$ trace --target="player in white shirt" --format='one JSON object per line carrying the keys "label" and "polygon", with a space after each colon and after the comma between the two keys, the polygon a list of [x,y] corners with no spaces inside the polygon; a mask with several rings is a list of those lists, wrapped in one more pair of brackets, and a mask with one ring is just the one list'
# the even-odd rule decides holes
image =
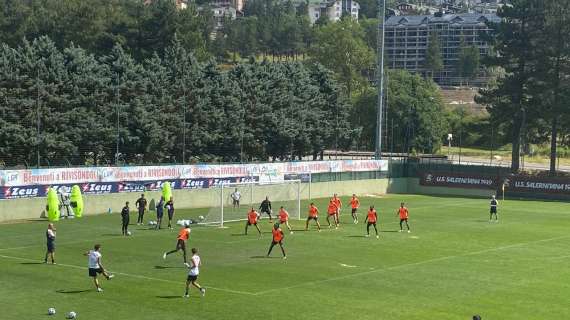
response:
{"label": "player in white shirt", "polygon": [[106,272],[102,264],[101,260],[102,256],[100,252],[101,244],[96,244],[93,249],[83,254],[88,257],[89,276],[93,278],[94,283],[98,292],[102,292],[103,291],[101,287],[97,278],[97,274],[103,274],[108,281],[115,276]]}
{"label": "player in white shirt", "polygon": [[240,204],[241,194],[237,188],[236,188],[234,192],[231,195],[231,197],[233,201],[233,208],[239,208],[240,206]]}
{"label": "player in white shirt", "polygon": [[192,255],[190,261],[189,272],[187,278],[186,285],[186,289],[184,297],[187,298],[189,297],[189,290],[191,285],[197,288],[201,293],[205,297],[206,289],[202,287],[196,282],[198,278],[199,274],[199,268],[201,265],[201,260],[198,255],[198,251],[195,247],[191,249]]}

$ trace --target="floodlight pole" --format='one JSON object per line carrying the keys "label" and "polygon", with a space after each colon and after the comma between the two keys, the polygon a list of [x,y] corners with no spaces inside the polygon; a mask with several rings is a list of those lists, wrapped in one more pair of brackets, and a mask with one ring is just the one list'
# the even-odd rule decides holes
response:
{"label": "floodlight pole", "polygon": [[36,166],[39,170],[41,160],[40,156],[41,134],[41,113],[40,106],[41,108],[40,101],[40,79],[39,81],[40,73],[40,69],[38,68],[37,72],[36,83],[37,89],[36,87],[37,92],[36,99],[36,106],[37,116],[36,120],[37,140],[36,151],[37,161]]}
{"label": "floodlight pole", "polygon": [[379,90],[377,112],[377,126],[375,150],[375,159],[381,159],[383,121],[384,97],[384,51],[385,29],[385,10],[386,0],[378,0],[378,21],[379,19],[377,42],[378,61],[377,70],[377,85]]}
{"label": "floodlight pole", "polygon": [[116,146],[115,161],[115,165],[118,166],[119,164],[119,156],[120,134],[120,83],[120,74],[117,74],[117,80],[116,101],[116,118],[117,122],[116,123]]}

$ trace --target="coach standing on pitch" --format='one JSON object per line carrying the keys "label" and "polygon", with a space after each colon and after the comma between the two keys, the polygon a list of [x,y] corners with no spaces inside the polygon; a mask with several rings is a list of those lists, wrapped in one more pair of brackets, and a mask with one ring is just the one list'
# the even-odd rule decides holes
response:
{"label": "coach standing on pitch", "polygon": [[51,263],[56,265],[55,260],[55,247],[56,231],[55,227],[52,223],[48,223],[48,228],[46,232],[47,246],[46,255],[45,253],[44,263],[48,263],[48,257],[52,258],[51,259]]}
{"label": "coach standing on pitch", "polygon": [[130,222],[130,218],[129,213],[130,213],[129,202],[127,201],[121,211],[122,225],[122,235],[127,236],[129,235],[128,227]]}
{"label": "coach standing on pitch", "polygon": [[138,212],[137,225],[143,225],[143,221],[144,215],[147,205],[147,201],[143,194],[142,193],[140,198],[136,200],[135,205],[138,209]]}

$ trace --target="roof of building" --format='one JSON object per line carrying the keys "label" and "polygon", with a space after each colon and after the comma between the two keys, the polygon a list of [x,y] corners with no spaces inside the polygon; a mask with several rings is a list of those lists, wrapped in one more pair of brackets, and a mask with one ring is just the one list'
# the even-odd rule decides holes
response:
{"label": "roof of building", "polygon": [[412,26],[418,26],[424,24],[431,24],[440,22],[453,24],[454,23],[465,25],[474,25],[484,23],[488,21],[495,22],[501,22],[500,17],[494,14],[476,14],[470,13],[468,14],[445,14],[441,16],[427,15],[405,16],[393,16],[386,20],[385,25],[388,26],[397,26],[401,25]]}

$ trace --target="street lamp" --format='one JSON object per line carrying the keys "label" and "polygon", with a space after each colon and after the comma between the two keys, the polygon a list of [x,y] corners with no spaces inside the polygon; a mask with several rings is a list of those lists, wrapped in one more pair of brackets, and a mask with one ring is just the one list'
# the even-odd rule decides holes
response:
{"label": "street lamp", "polygon": [[377,105],[377,117],[376,122],[377,126],[376,130],[375,159],[381,159],[382,139],[383,113],[384,105],[383,107],[384,91],[384,50],[385,30],[384,26],[385,14],[386,0],[378,0],[378,18],[379,22],[377,40],[378,63],[377,68],[377,88],[379,91]]}

